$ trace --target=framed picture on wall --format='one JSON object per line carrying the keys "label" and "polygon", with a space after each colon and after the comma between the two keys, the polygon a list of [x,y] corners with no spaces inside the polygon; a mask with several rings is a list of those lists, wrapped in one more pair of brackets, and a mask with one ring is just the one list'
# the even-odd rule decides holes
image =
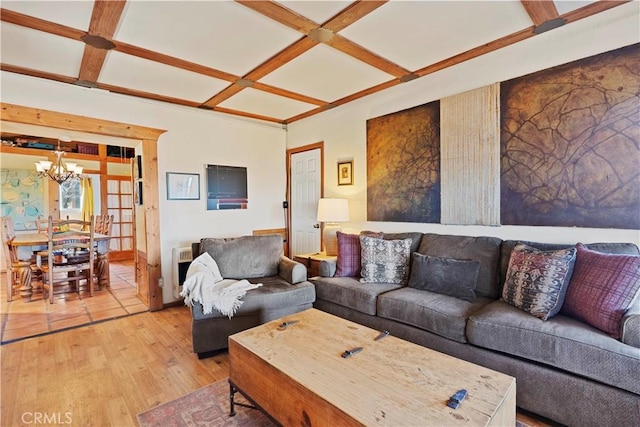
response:
{"label": "framed picture on wall", "polygon": [[353,161],[338,162],[338,185],[353,185]]}
{"label": "framed picture on wall", "polygon": [[167,172],[166,176],[167,182],[167,200],[200,200],[200,175],[191,173],[179,173]]}

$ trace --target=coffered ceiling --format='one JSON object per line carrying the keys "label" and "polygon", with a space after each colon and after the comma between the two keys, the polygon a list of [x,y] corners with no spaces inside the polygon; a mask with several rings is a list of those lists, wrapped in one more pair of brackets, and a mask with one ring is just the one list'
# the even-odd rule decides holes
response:
{"label": "coffered ceiling", "polygon": [[621,5],[627,1],[310,1],[114,1],[23,1],[0,1],[2,70],[134,96],[286,124],[459,63]]}

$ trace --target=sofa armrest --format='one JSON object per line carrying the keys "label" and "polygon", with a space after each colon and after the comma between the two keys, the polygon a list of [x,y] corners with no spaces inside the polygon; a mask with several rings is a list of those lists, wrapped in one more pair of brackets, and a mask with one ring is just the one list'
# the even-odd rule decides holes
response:
{"label": "sofa armrest", "polygon": [[634,347],[640,348],[640,299],[638,299],[634,305],[629,309],[623,318],[621,324],[621,342]]}
{"label": "sofa armrest", "polygon": [[337,259],[326,259],[319,262],[319,275],[322,277],[332,277],[335,275],[337,264]]}
{"label": "sofa armrest", "polygon": [[307,280],[307,270],[306,266],[301,263],[295,261],[285,256],[281,256],[280,259],[278,269],[278,275],[283,279],[292,284],[296,284]]}

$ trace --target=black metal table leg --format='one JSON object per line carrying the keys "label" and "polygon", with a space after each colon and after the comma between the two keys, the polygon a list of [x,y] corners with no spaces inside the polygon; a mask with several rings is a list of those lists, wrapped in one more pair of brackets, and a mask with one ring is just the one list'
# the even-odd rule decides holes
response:
{"label": "black metal table leg", "polygon": [[[257,405],[249,398],[239,389],[235,387],[231,380],[229,380],[230,388],[230,412],[229,416],[232,417],[236,415],[235,406],[239,406],[252,409],[260,410],[264,413],[258,405]],[[240,392],[243,396],[252,403],[252,405],[240,402],[236,402],[234,399],[236,393]]]}
{"label": "black metal table leg", "polygon": [[231,382],[229,382],[230,390],[230,412],[229,416],[232,417],[236,415],[234,405],[234,396],[236,391],[235,388]]}

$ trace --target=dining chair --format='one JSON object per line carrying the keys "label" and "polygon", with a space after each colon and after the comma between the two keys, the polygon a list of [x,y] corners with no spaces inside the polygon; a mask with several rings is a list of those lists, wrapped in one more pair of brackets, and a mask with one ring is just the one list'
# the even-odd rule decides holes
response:
{"label": "dining chair", "polygon": [[[95,215],[95,233],[101,234],[105,235],[110,236],[112,230],[114,215],[103,214],[105,215]],[[94,272],[96,276],[96,281],[99,282],[98,278],[105,275],[109,276],[108,268],[104,267],[109,264],[103,262],[97,255],[94,265]],[[109,255],[109,245],[107,245],[107,250],[106,257],[110,256]]]}
{"label": "dining chair", "polygon": [[55,231],[52,217],[49,217],[47,236],[48,236],[47,263],[42,265],[43,279],[43,290],[50,303],[54,303],[54,295],[56,286],[65,290],[75,290],[81,297],[81,282],[85,280],[86,288],[91,297],[94,293],[94,267],[96,250],[94,246],[94,217],[89,221],[76,220],[72,219],[58,220]]}
{"label": "dining chair", "polygon": [[106,215],[95,215],[95,232],[100,234],[109,235],[111,234],[112,224],[113,226],[113,220],[114,216],[105,214]]}
{"label": "dining chair", "polygon": [[48,225],[49,221],[48,218],[45,218],[41,216],[38,216],[36,220],[36,227],[38,232],[41,233],[46,233],[48,229]]}
{"label": "dining chair", "polygon": [[3,246],[2,251],[4,255],[7,274],[7,301],[12,301],[14,296],[21,286],[31,283],[36,273],[39,269],[36,264],[30,260],[19,260],[16,247],[11,243],[15,237],[15,230],[12,218],[9,216],[2,216],[0,220],[2,224],[2,242]]}
{"label": "dining chair", "polygon": [[3,246],[2,250],[4,255],[7,272],[7,301],[12,301],[14,292],[20,283],[20,274],[21,268],[25,266],[20,264],[15,253],[15,249],[12,245],[12,241],[15,237],[15,231],[12,218],[8,216],[1,217],[2,225],[2,240]]}

